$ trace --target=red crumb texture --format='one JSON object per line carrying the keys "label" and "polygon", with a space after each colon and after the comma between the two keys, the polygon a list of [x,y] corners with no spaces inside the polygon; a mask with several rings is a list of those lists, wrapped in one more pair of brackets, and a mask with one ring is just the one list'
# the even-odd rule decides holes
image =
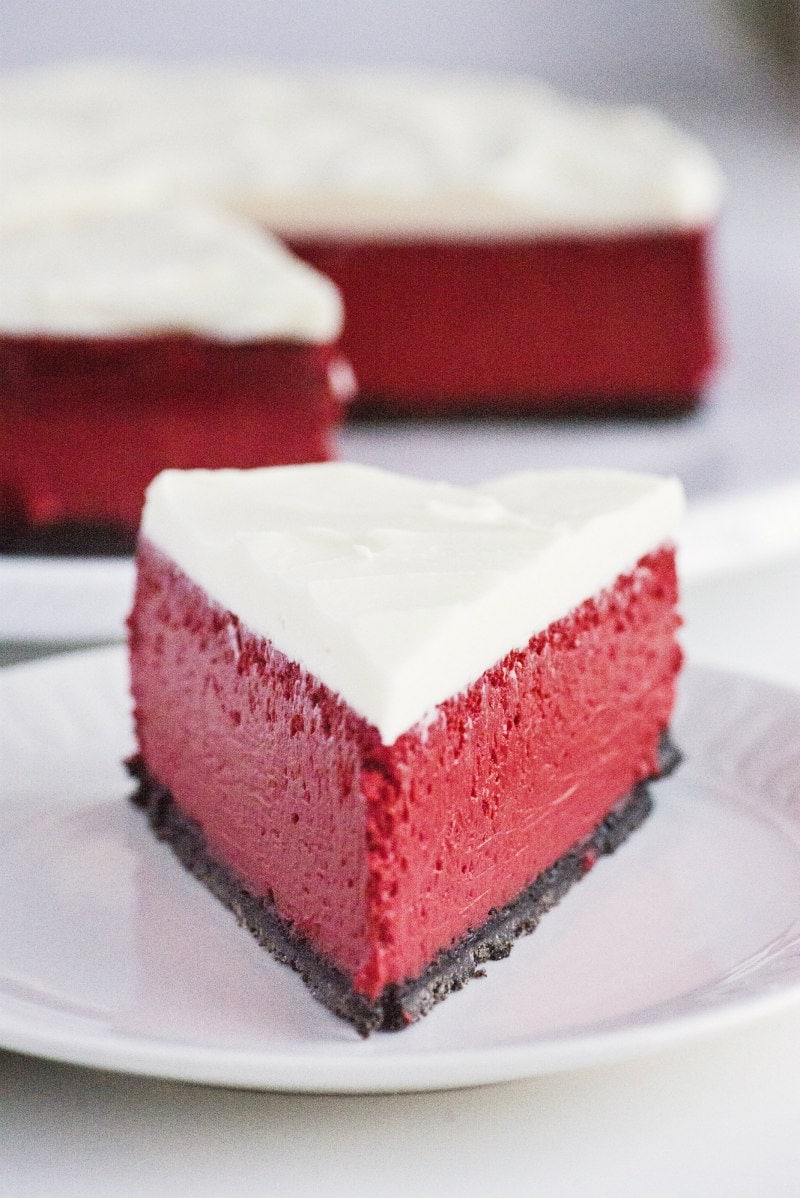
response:
{"label": "red crumb texture", "polygon": [[342,344],[361,385],[355,411],[445,412],[473,408],[498,411],[679,412],[695,406],[717,357],[708,276],[708,230],[685,232],[608,237],[483,241],[289,239],[293,251],[332,279],[342,292],[347,318]]}
{"label": "red crumb texture", "polygon": [[251,467],[327,460],[331,455],[331,434],[339,418],[339,404],[328,381],[333,347],[284,342],[230,344],[181,335],[123,339],[0,337],[0,376],[3,390],[0,423],[0,516],[38,526],[64,520],[110,520],[134,530],[139,522],[145,487],[162,468]]}
{"label": "red crumb texture", "polygon": [[218,606],[151,545],[142,542],[130,637],[133,690],[140,750],[151,774],[170,790],[180,809],[200,824],[212,856],[232,869],[256,896],[272,895],[280,913],[328,960],[353,978],[355,989],[374,1000],[388,983],[416,978],[440,949],[451,946],[590,832],[635,783],[658,772],[656,745],[670,718],[681,655],[677,639],[675,555],[665,548],[643,558],[631,573],[511,654],[391,746],[341,699]]}

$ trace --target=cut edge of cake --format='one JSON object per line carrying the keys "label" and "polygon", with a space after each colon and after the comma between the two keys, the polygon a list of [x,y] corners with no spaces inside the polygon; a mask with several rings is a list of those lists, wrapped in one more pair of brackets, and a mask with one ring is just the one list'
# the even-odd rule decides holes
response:
{"label": "cut edge of cake", "polygon": [[[618,801],[592,833],[575,844],[517,895],[454,945],[441,951],[418,977],[399,983],[387,983],[375,1001],[354,989],[352,978],[327,960],[283,918],[273,900],[253,895],[235,874],[212,856],[198,823],[184,815],[168,790],[151,777],[140,755],[128,759],[126,766],[137,787],[130,801],[144,812],[155,835],[167,844],[183,866],[232,912],[236,919],[276,961],[296,971],[311,994],[331,1012],[353,1025],[363,1038],[376,1031],[401,1031],[428,1014],[437,1004],[463,988],[470,980],[484,976],[486,963],[507,958],[517,940],[534,932],[540,921],[602,858],[615,852],[652,813],[653,802],[647,782],[640,783]],[[668,776],[680,763],[681,754],[666,731],[660,741],[659,778]]]}

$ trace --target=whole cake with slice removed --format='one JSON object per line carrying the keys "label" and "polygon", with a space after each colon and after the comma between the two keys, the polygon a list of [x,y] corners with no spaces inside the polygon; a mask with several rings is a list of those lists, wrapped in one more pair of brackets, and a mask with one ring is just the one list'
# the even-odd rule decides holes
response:
{"label": "whole cake with slice removed", "polygon": [[139,784],[134,800],[147,811],[155,830],[276,957],[297,968],[316,997],[362,1031],[403,1028],[509,948],[605,853],[612,852],[651,810],[647,782],[675,764],[668,729],[680,663],[674,540],[684,503],[678,481],[611,471],[525,472],[468,490],[341,463],[243,471],[164,471],[149,488],[140,532],[136,597],[128,626],[138,752],[129,765]]}
{"label": "whole cake with slice removed", "polygon": [[139,196],[158,201],[186,197],[259,222],[338,286],[348,313],[341,344],[360,382],[356,410],[383,414],[532,413],[676,413],[697,406],[718,357],[711,246],[724,194],[721,170],[703,144],[659,115],[637,106],[615,107],[567,97],[522,76],[398,69],[269,70],[220,64],[162,65],[99,61],[6,72],[0,79],[0,214],[58,216],[66,205]]}

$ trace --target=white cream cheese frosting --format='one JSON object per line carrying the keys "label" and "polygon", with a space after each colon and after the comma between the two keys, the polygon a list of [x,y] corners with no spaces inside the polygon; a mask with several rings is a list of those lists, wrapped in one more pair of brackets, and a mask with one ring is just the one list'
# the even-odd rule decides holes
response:
{"label": "white cream cheese frosting", "polygon": [[172,204],[81,209],[49,220],[16,221],[0,227],[0,330],[8,333],[83,336],[136,335],[174,331],[191,333],[231,342],[282,340],[318,343],[335,341],[342,326],[342,301],[334,284],[290,253],[279,242],[245,220],[194,206]]}
{"label": "white cream cheese frosting", "polygon": [[674,540],[685,502],[677,479],[597,470],[525,473],[498,479],[474,490],[406,477],[355,464],[328,463],[247,471],[164,471],[148,487],[141,535],[169,557],[214,600],[337,693],[377,729],[386,744],[428,716],[439,703],[465,689],[505,655],[615,581],[649,551]]}
{"label": "white cream cheese frosting", "polygon": [[524,78],[400,71],[272,71],[227,67],[161,67],[99,62],[7,74],[0,83],[0,214],[47,213],[88,199],[207,198],[262,222],[279,234],[499,236],[689,228],[707,225],[718,213],[722,190],[721,172],[705,147],[658,115],[642,108],[613,108],[565,98]]}

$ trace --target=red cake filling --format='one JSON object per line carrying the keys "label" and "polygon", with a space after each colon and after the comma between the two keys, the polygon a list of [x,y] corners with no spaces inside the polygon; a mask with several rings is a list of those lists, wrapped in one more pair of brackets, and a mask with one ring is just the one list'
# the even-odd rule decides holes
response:
{"label": "red cake filling", "polygon": [[360,240],[289,237],[292,250],[334,281],[343,295],[347,318],[342,343],[360,381],[356,411],[446,412],[470,407],[541,412],[680,411],[695,405],[716,358],[708,275],[708,230],[596,237],[560,237],[511,240]]}
{"label": "red cake filling", "polygon": [[327,460],[331,455],[330,434],[339,417],[340,406],[328,376],[335,352],[331,345],[272,342],[233,344],[178,334],[137,338],[0,337],[0,373],[4,398],[0,415],[0,520],[40,525],[67,520],[110,520],[134,531],[138,525],[145,487],[159,471],[167,467],[251,467]]}
{"label": "red cake filling", "polygon": [[417,978],[439,951],[457,942],[590,832],[634,784],[658,772],[658,740],[670,717],[681,654],[675,638],[677,589],[673,552],[666,547],[644,557],[631,573],[531,639],[390,746],[337,695],[216,604],[157,549],[143,541],[130,632],[132,683],[141,756],[153,778],[166,787],[181,810],[199,824],[212,857],[232,870],[254,896],[270,896],[282,917],[327,960],[353,979],[354,990],[375,999],[387,984]]}

